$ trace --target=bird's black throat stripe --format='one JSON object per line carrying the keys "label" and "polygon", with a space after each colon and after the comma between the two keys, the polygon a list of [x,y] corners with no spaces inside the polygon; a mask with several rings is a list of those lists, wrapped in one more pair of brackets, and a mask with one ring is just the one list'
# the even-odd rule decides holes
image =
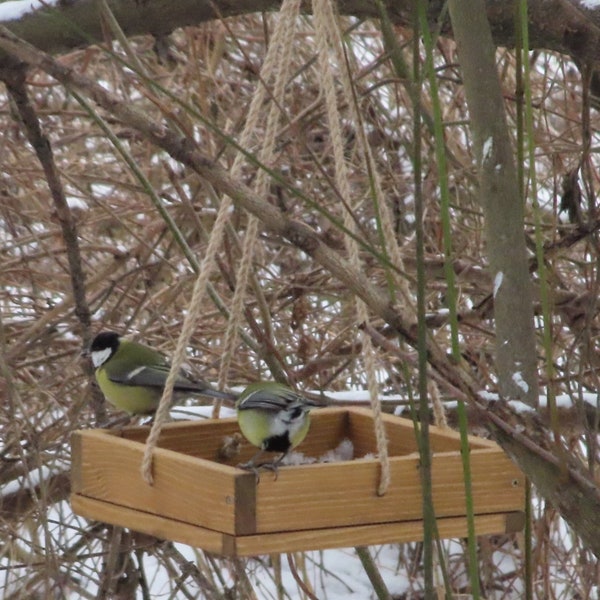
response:
{"label": "bird's black throat stripe", "polygon": [[266,451],[273,452],[287,452],[290,448],[291,445],[288,433],[286,433],[279,435],[270,437],[265,440],[262,445],[262,449]]}

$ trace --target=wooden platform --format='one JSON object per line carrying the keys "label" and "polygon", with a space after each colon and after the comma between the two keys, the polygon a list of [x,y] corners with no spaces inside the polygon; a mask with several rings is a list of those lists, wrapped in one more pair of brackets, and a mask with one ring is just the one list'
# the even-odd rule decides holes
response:
{"label": "wooden platform", "polygon": [[[141,477],[140,469],[148,427],[127,427],[119,435],[105,430],[77,431],[73,436],[72,506],[76,514],[206,549],[224,555],[235,556],[422,540],[421,490],[418,455],[413,422],[386,414],[385,423],[389,442],[391,485],[383,497],[376,496],[380,465],[377,459],[358,458],[351,461],[282,467],[276,481],[271,472],[264,472],[257,486],[254,475],[233,466],[248,459],[256,450],[245,444],[240,455],[226,463],[216,459],[225,437],[239,431],[235,419],[166,424],[154,457],[154,486],[147,485]],[[524,476],[493,442],[471,436],[471,471],[477,535],[520,530],[523,526]],[[466,537],[465,496],[458,433],[432,427],[434,505],[441,537]],[[313,410],[311,431],[298,450],[310,456],[320,456],[347,438],[352,441],[357,458],[376,451],[371,412],[365,408]]]}

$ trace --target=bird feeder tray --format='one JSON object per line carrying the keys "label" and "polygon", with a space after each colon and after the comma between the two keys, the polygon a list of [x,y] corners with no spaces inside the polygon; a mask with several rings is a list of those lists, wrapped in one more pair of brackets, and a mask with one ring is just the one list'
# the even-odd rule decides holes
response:
{"label": "bird feeder tray", "polygon": [[[382,466],[377,458],[372,412],[362,408],[327,408],[312,411],[310,433],[296,451],[318,458],[347,438],[353,443],[355,460],[280,467],[277,479],[271,471],[262,471],[258,483],[254,474],[234,466],[249,459],[257,450],[244,442],[240,454],[230,459],[219,458],[224,438],[240,432],[235,418],[165,424],[153,460],[153,486],[145,482],[140,471],[149,427],[128,427],[119,431],[89,430],[74,432],[72,440],[72,506],[75,514],[193,546],[228,557],[422,540],[423,532],[422,494],[419,457],[413,421],[385,414],[383,419],[389,444],[390,484],[384,496],[376,495]],[[476,535],[505,533],[522,529],[524,523],[525,477],[494,442],[470,436],[470,470]],[[466,499],[459,435],[455,432],[431,426],[433,500],[440,538],[467,536]]]}

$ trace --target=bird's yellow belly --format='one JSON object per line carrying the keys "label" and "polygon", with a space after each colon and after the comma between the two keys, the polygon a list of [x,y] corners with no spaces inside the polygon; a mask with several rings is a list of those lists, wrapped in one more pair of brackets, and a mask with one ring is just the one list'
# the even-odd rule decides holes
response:
{"label": "bird's yellow belly", "polygon": [[238,424],[243,434],[250,443],[259,448],[263,447],[264,441],[274,435],[281,435],[287,432],[290,443],[290,448],[294,448],[303,441],[306,436],[310,426],[310,418],[308,413],[304,413],[302,419],[293,423],[286,431],[274,427],[274,415],[266,411],[256,410],[248,409],[250,410],[238,410]]}
{"label": "bird's yellow belly", "polygon": [[298,428],[292,428],[290,435],[291,448],[294,448],[302,442],[306,436],[309,430],[310,426],[310,417],[309,413],[306,413],[302,423]]}
{"label": "bird's yellow belly", "polygon": [[101,390],[109,402],[117,408],[131,414],[142,414],[154,412],[157,408],[160,401],[162,389],[144,388],[137,386],[128,386],[114,383],[107,378],[101,377],[98,381]]}

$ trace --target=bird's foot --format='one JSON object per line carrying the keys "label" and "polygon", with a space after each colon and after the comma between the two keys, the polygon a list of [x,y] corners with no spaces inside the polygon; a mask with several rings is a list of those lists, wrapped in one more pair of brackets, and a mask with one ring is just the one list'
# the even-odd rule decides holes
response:
{"label": "bird's foot", "polygon": [[128,414],[121,414],[115,417],[110,418],[101,423],[96,426],[101,429],[108,429],[112,430],[117,433],[120,437],[124,428],[132,424],[132,417]]}
{"label": "bird's foot", "polygon": [[279,461],[275,461],[274,462],[261,464],[260,467],[261,468],[272,471],[274,474],[274,480],[275,482],[278,478]]}
{"label": "bird's foot", "polygon": [[274,473],[274,481],[276,481],[278,477],[278,469],[279,465],[277,461],[257,465],[252,461],[247,462],[238,464],[237,467],[245,470],[252,471],[255,475],[257,486],[260,482],[260,469],[269,470]]}

